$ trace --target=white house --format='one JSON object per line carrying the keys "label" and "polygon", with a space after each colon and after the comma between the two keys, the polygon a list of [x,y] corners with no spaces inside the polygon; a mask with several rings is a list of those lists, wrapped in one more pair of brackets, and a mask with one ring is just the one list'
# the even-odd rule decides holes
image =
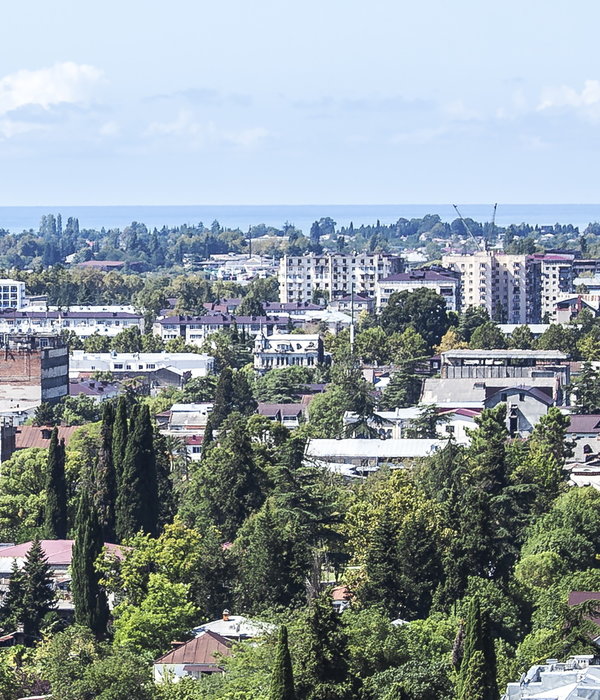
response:
{"label": "white house", "polygon": [[319,334],[278,334],[267,337],[264,333],[257,336],[254,348],[254,368],[260,372],[290,366],[314,367],[325,362],[326,356],[323,347],[323,342]]}

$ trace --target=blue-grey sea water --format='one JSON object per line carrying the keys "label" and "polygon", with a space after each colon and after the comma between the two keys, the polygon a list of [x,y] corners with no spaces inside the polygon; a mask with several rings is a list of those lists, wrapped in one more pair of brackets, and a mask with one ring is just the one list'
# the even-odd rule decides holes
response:
{"label": "blue-grey sea water", "polygon": [[[456,214],[451,204],[388,204],[383,205],[195,205],[175,206],[149,205],[107,206],[0,206],[0,227],[15,232],[32,229],[37,230],[41,216],[50,213],[61,213],[64,223],[69,216],[78,217],[81,229],[122,228],[134,221],[145,223],[149,227],[175,226],[202,222],[208,226],[216,219],[224,226],[246,230],[250,226],[262,223],[280,228],[287,221],[307,233],[313,221],[330,216],[341,226],[353,222],[355,227],[380,221],[387,224],[397,221],[401,217],[410,219],[438,213],[444,222],[456,219]],[[525,222],[533,225],[572,224],[584,228],[589,222],[600,221],[600,204],[499,204],[495,222],[501,226]],[[492,220],[492,205],[466,204],[459,207],[463,216],[482,222]]]}

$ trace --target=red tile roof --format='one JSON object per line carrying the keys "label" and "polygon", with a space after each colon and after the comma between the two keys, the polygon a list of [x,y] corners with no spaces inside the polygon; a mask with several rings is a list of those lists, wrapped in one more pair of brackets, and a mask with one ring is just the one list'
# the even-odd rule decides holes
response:
{"label": "red tile roof", "polygon": [[[16,428],[16,450],[31,448],[49,448],[51,433],[53,428],[50,426],[31,426],[21,425]],[[66,446],[68,445],[73,434],[77,430],[79,426],[58,426],[58,433],[59,440],[64,438]]]}
{"label": "red tile roof", "polygon": [[[71,565],[72,551],[74,540],[41,540],[41,546],[49,564],[56,566],[67,566]],[[0,548],[0,558],[22,558],[26,556],[32,545],[32,540],[18,545]],[[105,543],[105,545],[111,553],[115,554],[118,558],[122,558],[121,548],[117,545],[110,543]]]}
{"label": "red tile roof", "polygon": [[226,638],[212,631],[205,631],[197,637],[165,654],[156,660],[154,664],[180,664],[203,665],[214,666],[219,659],[214,655],[230,656],[232,642]]}

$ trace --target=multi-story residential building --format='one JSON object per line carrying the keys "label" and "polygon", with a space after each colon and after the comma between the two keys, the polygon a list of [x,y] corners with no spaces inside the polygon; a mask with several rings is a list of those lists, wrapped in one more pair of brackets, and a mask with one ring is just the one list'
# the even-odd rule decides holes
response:
{"label": "multi-story residential building", "polygon": [[441,272],[429,270],[411,270],[407,272],[393,274],[376,282],[376,304],[378,311],[388,303],[391,294],[403,291],[413,291],[419,288],[426,288],[431,289],[443,297],[448,311],[455,311],[459,310],[460,290],[461,286],[459,274],[450,270],[445,274]]}
{"label": "multi-story residential building", "polygon": [[566,293],[571,293],[573,289],[573,262],[576,257],[572,254],[534,254],[527,257],[528,295],[528,321],[534,323],[555,319],[555,308],[557,300]]}
{"label": "multi-story residential building", "polygon": [[254,351],[254,369],[260,372],[265,372],[269,370],[289,366],[315,367],[324,362],[326,358],[321,337],[317,334],[279,334],[268,336],[263,333],[256,337]]}
{"label": "multi-story residential building", "polygon": [[214,333],[235,328],[240,333],[244,333],[249,336],[255,336],[260,332],[270,335],[278,331],[288,331],[291,322],[289,317],[255,316],[237,316],[214,313],[210,313],[203,316],[176,315],[163,317],[153,324],[153,333],[166,341],[180,337],[184,339],[186,344],[201,345],[207,337]]}
{"label": "multi-story residential building", "polygon": [[47,333],[59,333],[63,330],[73,331],[79,338],[86,338],[97,333],[103,336],[113,337],[124,329],[136,326],[143,332],[144,320],[142,314],[135,312],[132,307],[113,307],[92,306],[88,307],[73,307],[73,310],[60,310],[56,309],[44,310],[38,307],[27,307],[20,309],[0,308],[0,333],[26,333],[30,334]]}
{"label": "multi-story residential building", "polygon": [[25,303],[25,283],[21,281],[6,279],[0,279],[0,308],[21,308]]}
{"label": "multi-story residential building", "polygon": [[527,255],[510,255],[493,251],[479,251],[469,255],[444,255],[441,264],[461,274],[461,311],[471,306],[485,308],[495,321],[507,323],[523,323],[527,322]]}
{"label": "multi-story residential building", "polygon": [[68,349],[60,337],[56,336],[12,335],[3,334],[0,338],[0,411],[3,415],[10,415],[33,409],[42,402],[54,404],[69,393],[69,358]]}
{"label": "multi-story residential building", "polygon": [[279,278],[280,301],[284,303],[312,301],[314,291],[320,291],[330,300],[353,293],[363,293],[370,297],[375,297],[376,281],[402,271],[404,261],[399,257],[386,254],[365,253],[347,254],[316,254],[312,253],[301,256],[284,256],[280,262]]}

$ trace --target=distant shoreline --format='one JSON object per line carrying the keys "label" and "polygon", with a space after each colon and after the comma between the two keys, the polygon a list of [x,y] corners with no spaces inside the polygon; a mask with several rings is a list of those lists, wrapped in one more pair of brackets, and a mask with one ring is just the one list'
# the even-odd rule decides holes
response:
{"label": "distant shoreline", "polygon": [[[0,227],[16,233],[31,229],[37,230],[41,216],[48,213],[61,214],[64,222],[69,216],[78,217],[82,229],[123,228],[135,220],[152,228],[171,227],[202,222],[208,226],[216,219],[224,226],[243,229],[260,224],[281,228],[287,220],[307,233],[312,222],[323,217],[331,217],[341,226],[347,226],[351,222],[357,227],[375,223],[378,219],[383,223],[392,223],[401,218],[420,218],[428,214],[438,214],[443,221],[451,221],[457,218],[451,204],[428,204],[342,205],[338,204],[321,205],[142,205],[82,206],[55,205],[39,206],[0,206]],[[499,204],[496,217],[497,226],[525,223],[533,225],[573,224],[583,230],[588,223],[600,220],[600,204]],[[482,222],[491,220],[493,204],[459,204],[463,216]]]}

